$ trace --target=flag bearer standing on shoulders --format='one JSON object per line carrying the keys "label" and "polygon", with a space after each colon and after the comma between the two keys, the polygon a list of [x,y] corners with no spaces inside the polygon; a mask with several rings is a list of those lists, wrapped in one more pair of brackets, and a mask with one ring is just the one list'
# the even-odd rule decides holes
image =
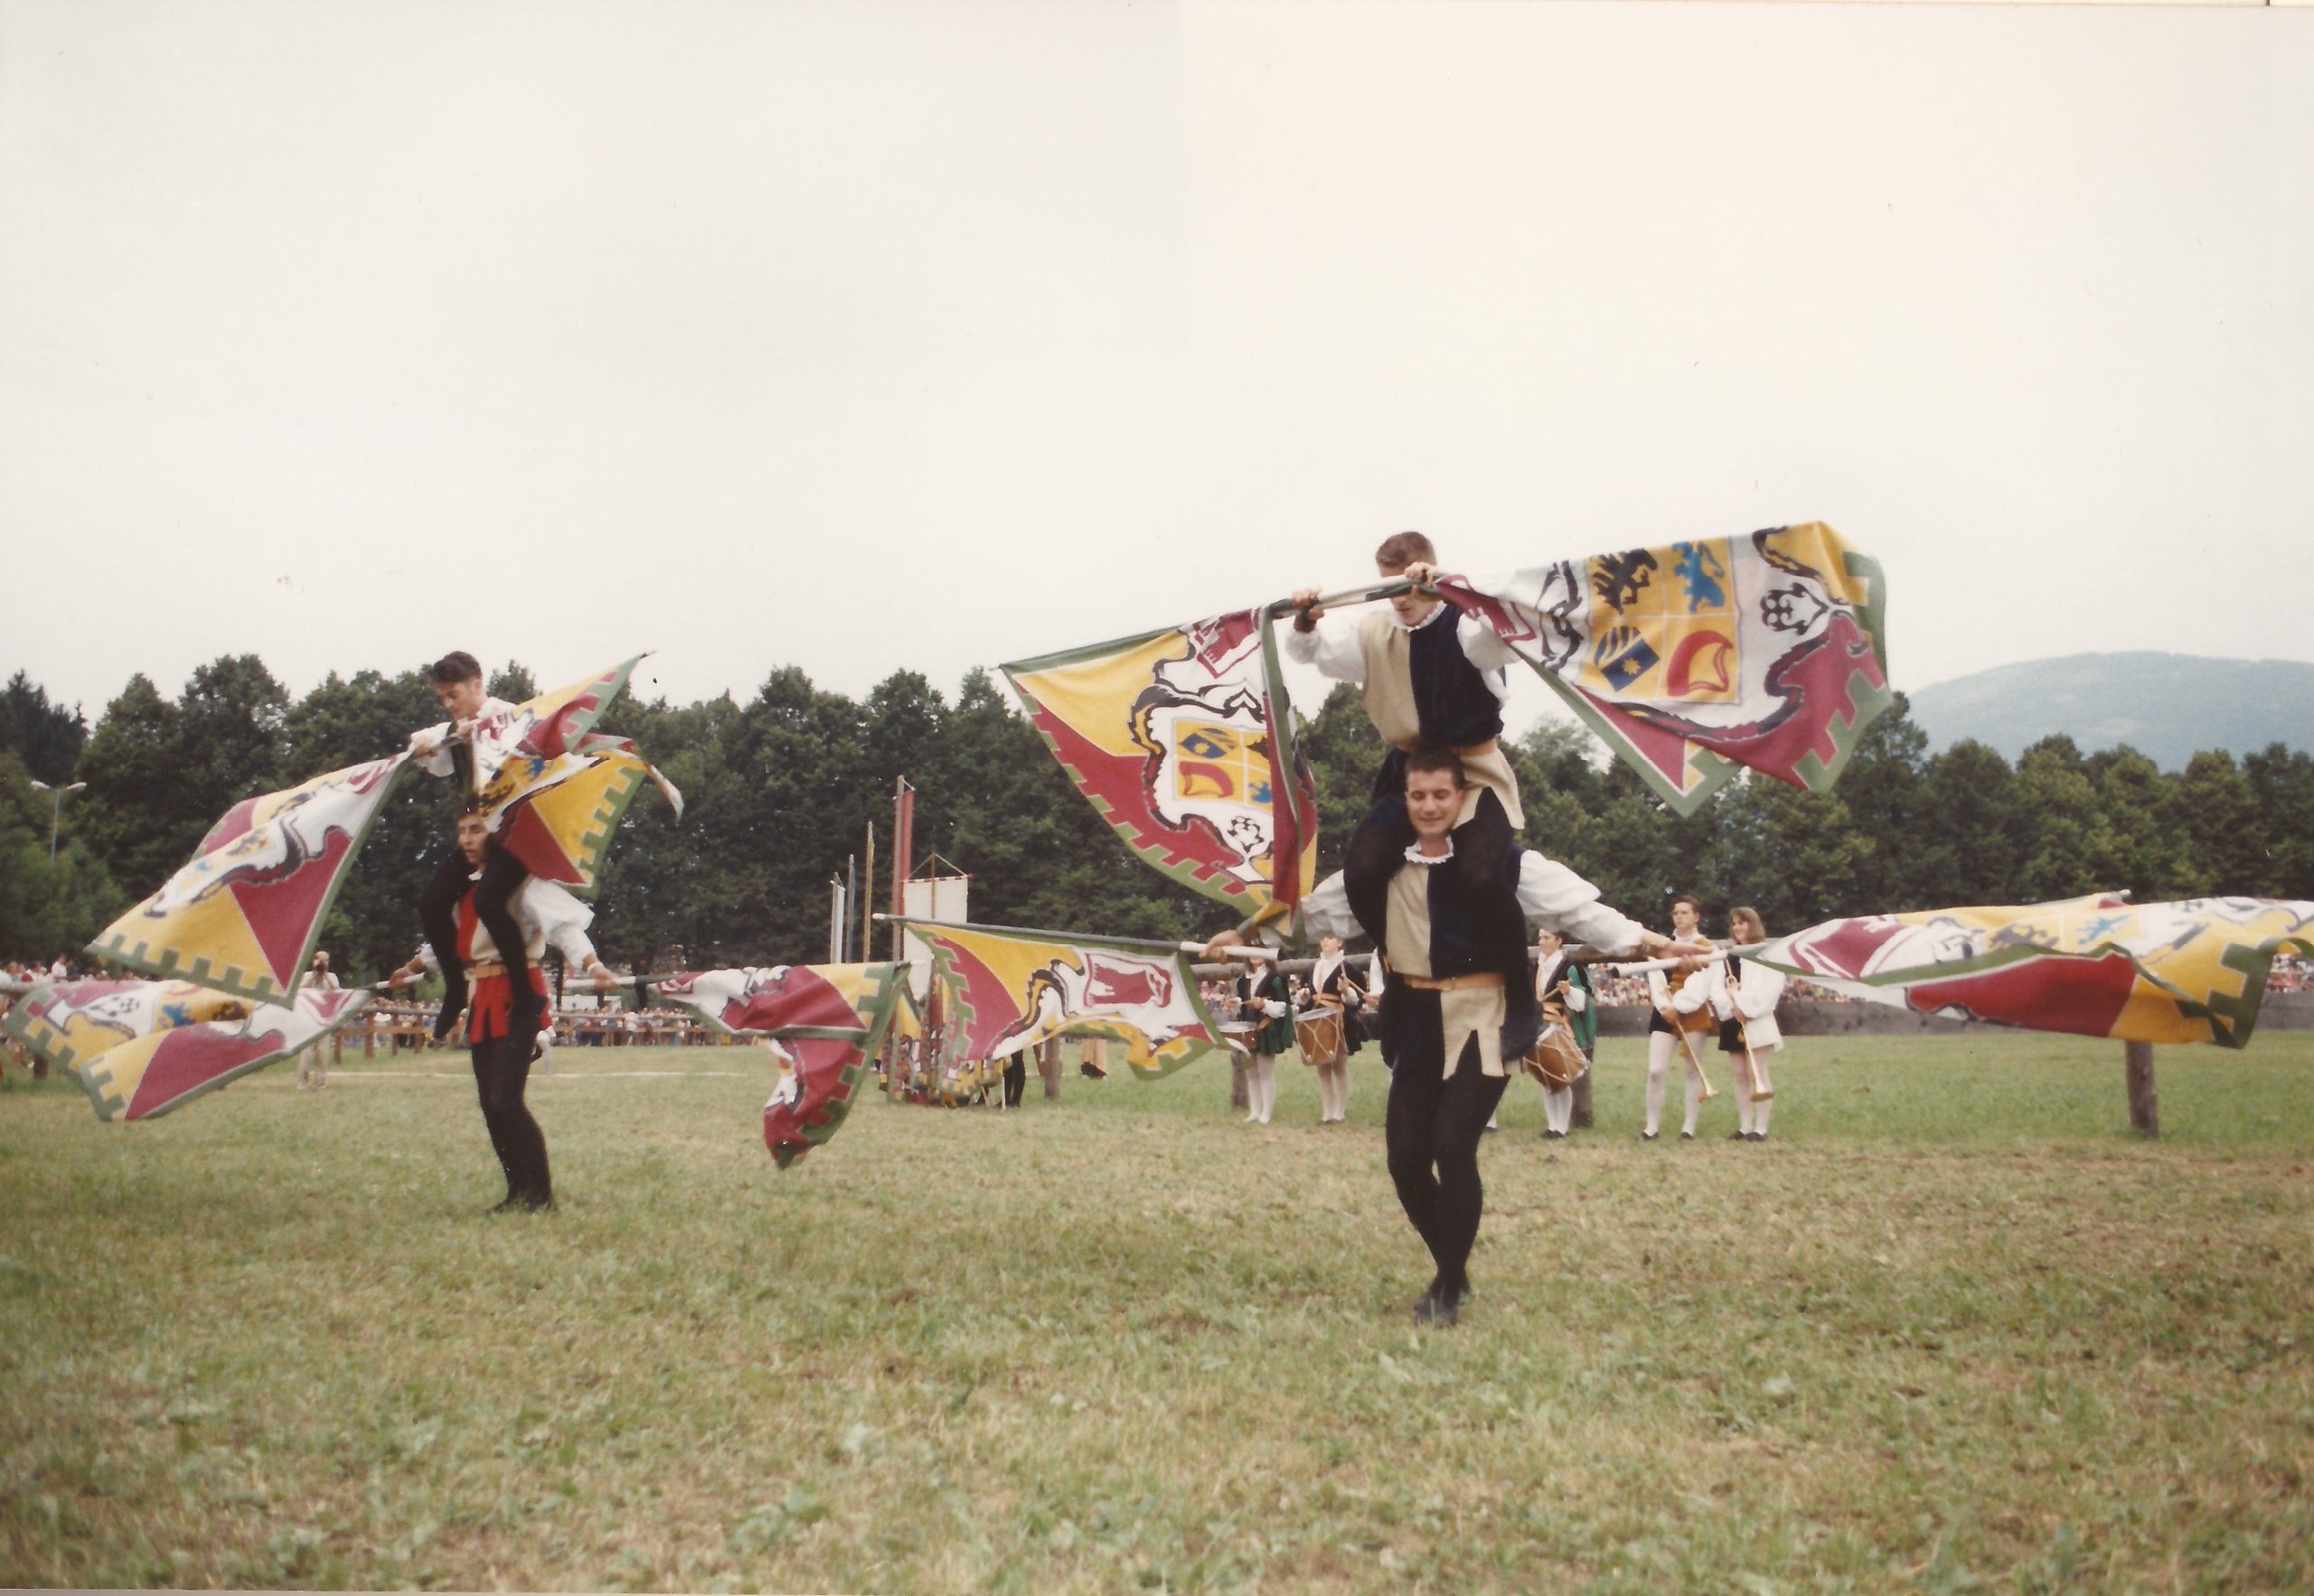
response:
{"label": "flag bearer standing on shoulders", "polygon": [[1501,748],[1501,703],[1509,690],[1508,667],[1519,659],[1490,624],[1463,614],[1424,587],[1434,574],[1436,550],[1426,535],[1408,530],[1387,539],[1375,552],[1378,573],[1386,579],[1409,578],[1416,586],[1360,617],[1353,627],[1320,627],[1316,588],[1303,588],[1292,596],[1296,619],[1281,642],[1284,655],[1359,688],[1369,718],[1391,751],[1378,772],[1368,812],[1346,847],[1343,869],[1352,915],[1378,947],[1382,940],[1386,890],[1406,849],[1415,841],[1405,798],[1405,763],[1416,750],[1448,750],[1459,756],[1467,784],[1454,824],[1455,869],[1471,893],[1499,884],[1524,818],[1515,775]]}

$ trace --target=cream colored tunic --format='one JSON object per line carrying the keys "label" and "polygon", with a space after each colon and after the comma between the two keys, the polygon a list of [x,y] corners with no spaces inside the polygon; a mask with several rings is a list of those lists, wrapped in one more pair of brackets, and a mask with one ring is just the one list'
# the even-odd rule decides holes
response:
{"label": "cream colored tunic", "polygon": [[[1482,1074],[1499,1078],[1506,1073],[1500,1054],[1500,1032],[1507,1019],[1507,996],[1500,981],[1439,992],[1444,1053],[1443,1078],[1453,1078],[1467,1042],[1476,1035]],[[1391,975],[1429,979],[1433,973],[1429,954],[1431,924],[1426,904],[1429,867],[1408,862],[1394,875],[1387,893],[1386,949]]]}
{"label": "cream colored tunic", "polygon": [[[1357,634],[1364,665],[1360,700],[1378,731],[1393,746],[1410,749],[1424,745],[1411,681],[1410,652],[1412,634],[1387,609],[1363,616]],[[1467,823],[1475,814],[1481,790],[1495,791],[1515,831],[1525,823],[1515,776],[1499,741],[1483,754],[1464,753],[1462,761],[1468,787],[1456,824]],[[1454,624],[1452,610],[1432,624]]]}

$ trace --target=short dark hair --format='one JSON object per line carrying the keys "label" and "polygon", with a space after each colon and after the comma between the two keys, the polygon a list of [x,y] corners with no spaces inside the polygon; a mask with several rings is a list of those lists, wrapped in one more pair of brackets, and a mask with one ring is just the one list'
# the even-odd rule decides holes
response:
{"label": "short dark hair", "polygon": [[1452,772],[1456,788],[1466,786],[1467,779],[1460,756],[1451,747],[1417,749],[1407,756],[1405,769],[1406,777],[1444,770]]}
{"label": "short dark hair", "polygon": [[1416,561],[1434,565],[1438,558],[1432,541],[1424,534],[1415,530],[1391,535],[1378,548],[1375,558],[1378,567],[1392,569],[1400,569]]}
{"label": "short dark hair", "polygon": [[482,667],[474,656],[461,650],[446,654],[428,668],[428,681],[436,685],[445,685],[482,679]]}
{"label": "short dark hair", "polygon": [[1700,917],[1702,906],[1699,899],[1691,894],[1681,893],[1673,897],[1666,909],[1675,909],[1680,903],[1685,903],[1694,907]]}

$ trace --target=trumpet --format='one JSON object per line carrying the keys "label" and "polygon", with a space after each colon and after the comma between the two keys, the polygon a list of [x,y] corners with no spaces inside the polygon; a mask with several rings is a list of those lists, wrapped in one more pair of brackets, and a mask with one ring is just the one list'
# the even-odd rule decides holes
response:
{"label": "trumpet", "polygon": [[[1773,1100],[1773,1094],[1762,1073],[1757,1058],[1746,1039],[1740,1054],[1746,1071],[1750,1097],[1755,1102]],[[1737,1020],[1739,1027],[1742,1023],[1740,1014]]]}
{"label": "trumpet", "polygon": [[1666,1007],[1660,1010],[1679,1037],[1689,1066],[1699,1086],[1699,1101],[1708,1101],[1717,1096],[1717,1093],[1704,1067],[1693,1039],[1694,1033],[1688,1025],[1694,1017],[1682,1015]]}

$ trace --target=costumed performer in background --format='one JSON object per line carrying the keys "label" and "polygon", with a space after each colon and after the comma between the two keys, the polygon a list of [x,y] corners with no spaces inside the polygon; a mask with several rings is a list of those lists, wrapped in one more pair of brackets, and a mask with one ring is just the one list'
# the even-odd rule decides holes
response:
{"label": "costumed performer in background", "polygon": [[[1649,1051],[1642,1141],[1657,1141],[1665,1094],[1665,1076],[1675,1053],[1684,1058],[1695,1044],[1681,1017],[1699,1015],[1707,1003],[1707,978],[1699,969],[1687,973],[1675,994],[1662,971],[1649,972],[1647,979],[1651,1010],[1648,1032]],[[1683,893],[1670,902],[1670,917],[1674,936],[1684,942],[1696,941],[1701,918],[1698,899]],[[1701,1071],[1692,1066],[1684,1071],[1686,1093],[1682,1140],[1694,1140],[1704,1087]]]}
{"label": "costumed performer in background", "polygon": [[[1746,962],[1732,949],[1726,958],[1703,971],[1710,1009],[1720,1021],[1719,1044],[1729,1063],[1737,1108],[1738,1128],[1729,1140],[1765,1141],[1774,1091],[1768,1072],[1769,1056],[1783,1040],[1774,1012],[1787,985],[1784,974],[1754,962]],[[1764,943],[1768,937],[1757,909],[1745,906],[1730,911],[1729,938],[1737,949]]]}
{"label": "costumed performer in background", "polygon": [[1320,954],[1312,970],[1309,1004],[1313,1010],[1331,1015],[1338,1025],[1331,1047],[1320,1047],[1318,1056],[1305,1049],[1304,1059],[1315,1068],[1322,1111],[1321,1124],[1345,1122],[1350,1098],[1348,1060],[1365,1042],[1359,1018],[1365,994],[1350,976],[1340,936],[1327,935],[1320,939]]}
{"label": "costumed performer in background", "polygon": [[452,904],[452,966],[442,965],[431,939],[409,963],[392,972],[383,984],[389,989],[414,981],[428,971],[459,970],[470,1012],[467,1037],[483,1118],[507,1181],[507,1196],[492,1212],[550,1210],[554,1201],[545,1140],[523,1097],[531,1064],[539,1053],[538,1018],[545,1009],[545,984],[539,962],[550,943],[590,976],[597,995],[609,992],[616,983],[587,936],[592,911],[560,886],[524,876],[506,906],[518,925],[529,1004],[517,1006],[512,962],[479,913],[477,901],[494,854],[486,820],[470,810],[457,817],[456,837],[469,886]]}
{"label": "costumed performer in background", "polygon": [[[1523,1056],[1539,1034],[1539,1009],[1527,966],[1523,920],[1508,930],[1491,920],[1448,864],[1456,855],[1452,836],[1468,792],[1460,760],[1448,749],[1412,753],[1405,761],[1405,803],[1416,839],[1388,882],[1380,1039],[1394,1070],[1385,1122],[1387,1165],[1402,1206],[1434,1258],[1436,1274],[1414,1305],[1416,1323],[1452,1325],[1471,1289],[1467,1265],[1483,1209],[1476,1149],[1507,1084],[1506,1061]],[[1504,864],[1519,912],[1606,953],[1651,952],[1688,957],[1705,949],[1672,943],[1598,902],[1597,888],[1565,867],[1529,850],[1514,849]],[[1343,934],[1350,920],[1347,885],[1339,874],[1321,885],[1303,903],[1303,925],[1322,934]]]}
{"label": "costumed performer in background", "polygon": [[[1586,966],[1566,956],[1565,938],[1555,929],[1546,925],[1537,934],[1538,965],[1535,986],[1539,999],[1555,999],[1566,1009],[1567,1028],[1587,1065],[1594,1059],[1597,1019],[1594,994]],[[1575,1089],[1570,1085],[1544,1088],[1547,1139],[1566,1139],[1571,1128]]]}
{"label": "costumed performer in background", "polygon": [[1278,1056],[1294,1046],[1291,986],[1274,961],[1265,961],[1248,968],[1236,981],[1236,994],[1241,1019],[1252,1028],[1244,1039],[1249,1054],[1246,1068],[1248,1108],[1246,1123],[1269,1124],[1275,1100],[1275,1074]]}

